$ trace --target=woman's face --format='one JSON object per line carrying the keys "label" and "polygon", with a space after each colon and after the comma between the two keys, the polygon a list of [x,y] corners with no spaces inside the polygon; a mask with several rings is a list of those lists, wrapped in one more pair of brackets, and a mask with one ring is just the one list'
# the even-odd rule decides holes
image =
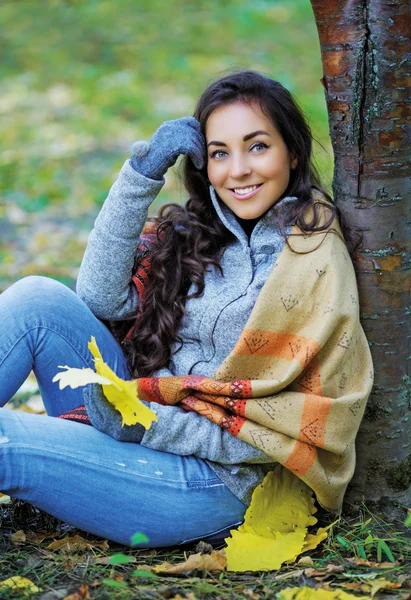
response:
{"label": "woman's face", "polygon": [[291,168],[295,168],[297,160],[291,158],[284,141],[277,129],[261,110],[257,102],[250,105],[240,102],[229,105],[221,106],[212,112],[206,123],[206,136],[208,160],[207,170],[209,179],[219,197],[238,217],[245,219],[253,219],[261,216],[282,197],[289,183]]}

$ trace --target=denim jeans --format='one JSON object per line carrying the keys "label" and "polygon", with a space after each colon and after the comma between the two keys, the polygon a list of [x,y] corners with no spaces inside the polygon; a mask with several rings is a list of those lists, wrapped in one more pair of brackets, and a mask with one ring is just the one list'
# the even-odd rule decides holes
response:
{"label": "denim jeans", "polygon": [[137,532],[145,533],[149,540],[144,547],[161,547],[181,544],[198,539],[216,542],[228,536],[228,531],[241,523],[247,507],[229,490],[204,461],[193,456],[180,456],[148,449],[134,443],[119,442],[85,424],[53,418],[83,403],[83,388],[61,390],[52,380],[62,364],[72,367],[94,367],[87,345],[92,335],[96,337],[104,359],[119,376],[126,379],[130,377],[122,349],[105,325],[94,316],[85,304],[63,284],[44,277],[28,277],[19,281],[0,295],[0,405],[4,407],[33,369],[48,416],[0,409],[0,490],[14,497],[25,500],[70,524],[88,532],[128,546],[131,536]]}

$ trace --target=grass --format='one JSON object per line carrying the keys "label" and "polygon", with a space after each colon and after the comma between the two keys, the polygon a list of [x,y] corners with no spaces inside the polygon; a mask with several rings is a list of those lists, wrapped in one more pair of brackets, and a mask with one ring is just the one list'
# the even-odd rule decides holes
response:
{"label": "grass", "polygon": [[[0,568],[1,580],[18,575],[32,581],[42,591],[30,595],[31,598],[60,598],[76,593],[72,600],[87,598],[126,600],[137,598],[145,599],[180,598],[189,600],[200,599],[224,599],[249,598],[259,600],[274,598],[282,589],[304,585],[326,589],[342,589],[349,593],[366,595],[376,590],[374,598],[408,598],[411,591],[411,541],[408,529],[401,523],[387,523],[363,505],[358,515],[350,519],[342,518],[332,529],[328,540],[298,562],[284,567],[280,571],[244,573],[192,571],[180,576],[150,573],[139,569],[139,565],[158,565],[165,561],[176,563],[183,561],[188,555],[199,551],[195,544],[186,547],[154,550],[139,550],[121,546],[110,542],[109,547],[100,547],[103,540],[74,529],[20,500],[13,500],[11,504],[0,507],[1,528],[0,543]],[[85,541],[55,550],[48,548],[52,539],[76,534],[82,536]],[[37,541],[33,534],[31,541],[12,544],[11,533],[20,529],[38,535]],[[23,598],[27,597],[22,590],[16,591],[2,592],[2,599]],[[330,523],[330,516],[319,512],[319,524],[324,525]],[[53,536],[40,541],[47,531]],[[124,564],[100,564],[109,561],[114,563],[131,562]],[[375,563],[383,562],[384,568]],[[399,587],[386,588],[391,584]]]}

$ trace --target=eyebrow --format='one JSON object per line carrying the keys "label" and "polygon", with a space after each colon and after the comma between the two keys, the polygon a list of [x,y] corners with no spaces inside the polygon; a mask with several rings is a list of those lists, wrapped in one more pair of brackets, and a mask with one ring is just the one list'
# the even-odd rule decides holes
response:
{"label": "eyebrow", "polygon": [[[258,135],[264,135],[269,136],[269,133],[266,132],[262,130],[259,130],[248,134],[243,137],[244,142]],[[207,144],[207,146],[213,145],[220,146],[225,146],[227,145],[223,142],[217,141],[212,141]]]}

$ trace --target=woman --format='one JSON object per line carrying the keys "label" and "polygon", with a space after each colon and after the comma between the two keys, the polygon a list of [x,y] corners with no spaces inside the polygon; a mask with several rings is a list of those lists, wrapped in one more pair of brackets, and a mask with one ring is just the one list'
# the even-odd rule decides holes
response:
{"label": "woman", "polygon": [[[82,529],[127,545],[137,530],[148,535],[150,547],[170,546],[201,538],[210,541],[223,538],[241,522],[254,488],[279,461],[308,483],[326,509],[337,510],[354,469],[354,438],[373,382],[369,349],[358,319],[358,303],[354,273],[339,226],[337,210],[323,190],[311,162],[311,133],[290,93],[277,82],[250,70],[227,75],[209,86],[198,100],[194,116],[163,123],[148,144],[138,141],[115,182],[91,232],[78,278],[77,296],[62,285],[46,278],[30,277],[17,282],[0,297],[0,405],[6,404],[33,368],[49,417],[2,410],[0,416],[0,490],[21,498]],[[99,386],[60,390],[52,380],[60,365],[94,367],[87,345],[93,335],[105,360],[122,379],[139,378],[140,397],[151,402],[159,420],[146,432],[140,425],[122,427],[122,417],[106,400]],[[144,231],[148,209],[164,184],[164,173],[184,154],[184,183],[190,197],[185,206],[167,205]],[[94,428],[67,420],[86,418],[86,412]],[[84,403],[87,410],[73,410]],[[49,419],[63,414],[66,419]]]}

